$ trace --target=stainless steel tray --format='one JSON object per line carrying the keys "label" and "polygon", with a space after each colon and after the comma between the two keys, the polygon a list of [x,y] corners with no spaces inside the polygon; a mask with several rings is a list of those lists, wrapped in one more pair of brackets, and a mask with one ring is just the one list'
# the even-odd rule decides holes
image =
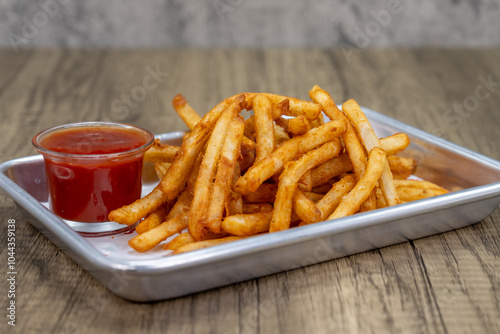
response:
{"label": "stainless steel tray", "polygon": [[[402,155],[416,158],[419,163],[416,176],[436,183],[454,192],[448,194],[364,213],[332,221],[327,221],[275,233],[258,236],[210,248],[172,256],[159,245],[148,253],[138,254],[126,244],[133,234],[125,234],[95,238],[85,237],[75,232],[46,208],[47,194],[43,161],[39,155],[9,161],[0,165],[0,187],[13,198],[19,208],[36,228],[65,252],[112,292],[124,298],[135,301],[154,301],[176,297],[288,270],[463,227],[477,222],[489,216],[500,202],[500,162],[491,159],[384,116],[367,108],[363,108],[380,138],[398,132],[406,132],[413,141]],[[149,192],[158,181],[149,165],[144,171],[144,193]],[[157,135],[164,142],[180,144],[182,132]]]}

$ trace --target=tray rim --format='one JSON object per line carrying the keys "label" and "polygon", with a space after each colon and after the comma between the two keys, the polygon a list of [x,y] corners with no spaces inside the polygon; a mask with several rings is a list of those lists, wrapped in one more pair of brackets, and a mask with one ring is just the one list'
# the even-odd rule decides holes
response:
{"label": "tray rim", "polygon": [[[275,233],[256,236],[234,242],[183,254],[152,259],[125,260],[106,256],[101,253],[82,236],[63,223],[61,219],[47,209],[18,185],[4,174],[6,170],[16,164],[44,158],[38,154],[6,161],[0,164],[0,187],[21,206],[31,214],[68,250],[80,258],[71,257],[83,267],[90,267],[94,270],[110,271],[117,270],[125,271],[130,275],[158,275],[167,273],[172,270],[183,270],[203,264],[205,265],[245,255],[249,252],[260,252],[329,235],[341,233],[383,224],[417,214],[424,214],[460,205],[500,196],[500,181],[484,185],[456,191],[440,196],[402,204],[338,219],[332,225],[330,220]],[[478,163],[485,164],[500,171],[500,162],[491,158],[433,135],[368,108],[362,107],[368,118],[375,118],[382,123],[407,133],[412,137],[428,142],[432,141],[434,145],[454,152]],[[156,135],[160,139],[174,138],[185,132],[175,131]]]}

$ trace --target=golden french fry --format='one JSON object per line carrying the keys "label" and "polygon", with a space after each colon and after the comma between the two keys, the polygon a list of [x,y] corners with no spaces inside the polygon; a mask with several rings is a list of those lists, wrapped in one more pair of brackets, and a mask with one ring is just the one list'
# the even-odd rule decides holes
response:
{"label": "golden french fry", "polygon": [[324,195],[316,204],[321,213],[321,220],[327,219],[334,211],[340,202],[343,196],[347,194],[355,186],[356,182],[356,177],[352,174],[348,174],[339,181],[334,184],[331,188],[329,192]]}
{"label": "golden french fry", "polygon": [[271,108],[271,103],[267,97],[263,94],[259,94],[254,98],[253,105],[253,109],[255,114],[254,118],[255,122],[256,149],[256,161],[263,159],[274,151],[275,147],[274,127]]}
{"label": "golden french fry", "polygon": [[321,220],[321,211],[317,207],[314,202],[299,189],[296,189],[295,193],[293,197],[293,205],[292,203],[293,210],[300,220],[306,224],[309,224],[317,222]]}
{"label": "golden french fry", "polygon": [[208,232],[207,223],[207,217],[210,200],[210,194],[217,168],[223,146],[228,130],[229,126],[241,109],[238,102],[234,102],[231,106],[225,110],[217,121],[213,130],[208,140],[206,150],[201,163],[196,180],[193,193],[193,198],[191,204],[188,227],[191,234],[196,240],[202,240]]}
{"label": "golden french fry", "polygon": [[272,105],[272,114],[273,120],[277,120],[278,119],[283,115],[287,114],[289,109],[290,105],[289,99],[286,98],[279,102]]}
{"label": "golden french fry", "polygon": [[167,213],[165,206],[160,206],[160,207],[151,213],[145,218],[136,226],[135,231],[139,234],[141,234],[152,229],[153,228],[161,224],[163,221]]}
{"label": "golden french fry", "polygon": [[[367,158],[365,150],[358,137],[351,123],[347,121],[346,115],[341,111],[340,111],[329,93],[320,88],[319,86],[315,85],[309,93],[309,95],[313,101],[321,105],[324,113],[331,119],[339,119],[346,120],[348,125],[346,131],[342,136],[343,142],[352,164],[358,182],[365,171],[367,162]],[[365,210],[367,210],[376,208],[376,198],[374,192],[363,205]]]}
{"label": "golden french fry", "polygon": [[356,213],[359,209],[364,201],[369,197],[384,171],[384,162],[386,162],[386,156],[385,151],[378,147],[375,147],[370,151],[366,170],[361,178],[350,192],[342,198],[339,204],[332,214],[327,219],[335,219]]}
{"label": "golden french fry", "polygon": [[178,249],[180,247],[189,243],[195,242],[194,238],[191,236],[189,232],[184,232],[182,233],[181,233],[163,246],[164,250],[170,250],[174,251]]}
{"label": "golden french fry", "polygon": [[286,131],[285,132],[284,128],[276,124],[274,124],[274,128],[275,140],[276,147],[281,146],[281,144],[289,140],[291,138],[290,137]]}
{"label": "golden french fry", "polygon": [[188,188],[182,191],[180,195],[177,197],[176,201],[165,218],[165,220],[168,220],[173,218],[177,216],[188,212],[189,211],[192,198],[192,195]]}
{"label": "golden french fry", "polygon": [[242,177],[235,183],[234,190],[242,195],[246,195],[256,190],[261,184],[283,168],[286,163],[294,159],[299,155],[321,145],[338,137],[344,133],[347,125],[345,121],[331,121],[312,129],[302,136],[298,136],[291,139],[279,147],[270,155],[259,161],[250,167]]}
{"label": "golden french fry", "polygon": [[274,203],[275,197],[277,190],[277,185],[270,183],[262,183],[255,191],[243,196],[243,200],[248,203]]}
{"label": "golden french fry", "polygon": [[272,211],[273,210],[273,206],[271,204],[267,203],[244,203],[242,213],[244,214],[262,212],[268,211]]}
{"label": "golden french fry", "polygon": [[254,235],[258,233],[267,232],[269,228],[272,215],[272,211],[264,211],[262,212],[233,215],[225,218],[222,223],[222,229],[226,232],[232,235],[241,236],[249,236]]}
{"label": "golden french fry", "polygon": [[235,170],[237,167],[237,161],[240,151],[240,146],[243,135],[244,126],[245,122],[241,116],[235,114],[235,117],[229,125],[227,134],[221,151],[221,155],[219,160],[214,182],[209,195],[210,199],[208,208],[206,225],[212,232],[217,234],[221,232],[221,226],[222,219],[230,194],[231,189],[233,182]]}
{"label": "golden french fry", "polygon": [[170,163],[174,160],[175,156],[179,151],[181,147],[166,144],[162,144],[159,139],[155,139],[152,146],[146,151],[144,157],[144,161],[159,162],[166,162]]}
{"label": "golden french fry", "polygon": [[252,109],[255,96],[259,94],[263,94],[270,100],[272,104],[277,104],[285,100],[289,100],[289,105],[288,109],[283,108],[283,113],[288,116],[293,116],[304,115],[307,119],[312,120],[316,119],[320,115],[321,111],[321,106],[311,101],[307,101],[291,97],[268,93],[253,93],[244,93],[245,97],[246,106],[244,107],[247,109]]}
{"label": "golden french fry", "polygon": [[380,144],[386,153],[388,157],[396,154],[402,151],[407,148],[410,144],[410,139],[406,133],[397,133],[380,139]]}
{"label": "golden french fry", "polygon": [[190,130],[193,130],[196,124],[202,119],[190,105],[186,100],[182,94],[178,94],[173,98],[172,104],[175,110],[179,116],[185,123]]}
{"label": "golden french fry", "polygon": [[292,161],[288,162],[281,176],[275,201],[273,215],[270,228],[270,232],[280,231],[289,228],[291,220],[292,210],[292,200],[298,185],[298,181],[306,171],[313,168],[339,154],[341,147],[339,139],[328,142],[317,148],[303,155],[296,161]]}
{"label": "golden french fry", "polygon": [[186,213],[175,217],[169,220],[165,221],[152,229],[140,234],[129,240],[129,246],[138,252],[144,252],[149,250],[153,248],[161,242],[165,240],[169,237],[184,230],[187,226],[188,220],[188,214]]}
{"label": "golden french fry", "polygon": [[154,169],[156,174],[160,180],[162,179],[167,172],[169,167],[170,167],[171,163],[165,162],[154,162]]}
{"label": "golden french fry", "polygon": [[191,251],[197,250],[214,246],[234,241],[242,239],[244,237],[240,237],[231,236],[218,239],[213,239],[188,243],[178,248],[174,251],[174,254],[179,254]]}
{"label": "golden french fry", "polygon": [[[374,147],[381,147],[380,142],[375,133],[368,120],[357,103],[351,99],[346,102],[342,105],[342,109],[356,129],[357,133],[359,134],[364,145],[367,151],[371,151]],[[384,165],[384,170],[380,180],[380,184],[386,203],[390,206],[395,205],[400,203],[396,189],[393,182],[393,177],[386,158],[385,158]]]}
{"label": "golden french fry", "polygon": [[406,179],[410,176],[415,173],[417,166],[417,161],[413,159],[409,158],[397,157],[391,156],[387,157],[388,163],[390,168],[393,175],[394,181],[397,179],[402,179],[402,180]]}
{"label": "golden french fry", "polygon": [[303,115],[298,116],[290,119],[288,123],[288,132],[292,133],[295,136],[304,134],[312,128],[311,122]]}
{"label": "golden french fry", "polygon": [[316,203],[323,198],[325,194],[313,192],[304,192],[304,194],[308,197],[315,203]]}
{"label": "golden french fry", "polygon": [[342,153],[339,155],[331,159],[311,170],[311,182],[313,188],[320,186],[326,183],[333,178],[343,173],[351,172],[354,169],[347,153]]}
{"label": "golden french fry", "polygon": [[[427,187],[424,185],[420,186],[398,186],[397,189],[399,195],[402,201],[408,202],[426,198],[444,194],[448,193],[449,191],[445,189],[438,186],[436,187],[431,186]],[[419,182],[427,182],[425,181],[416,181]]]}

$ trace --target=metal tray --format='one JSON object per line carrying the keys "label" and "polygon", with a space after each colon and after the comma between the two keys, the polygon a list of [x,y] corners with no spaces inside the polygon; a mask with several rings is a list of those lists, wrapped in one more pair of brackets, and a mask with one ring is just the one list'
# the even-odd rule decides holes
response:
{"label": "metal tray", "polygon": [[[458,146],[363,107],[379,138],[398,132],[405,132],[410,136],[412,143],[401,155],[416,158],[419,163],[416,176],[436,183],[452,191],[448,194],[364,213],[331,221],[327,221],[270,234],[261,235],[214,247],[173,256],[160,245],[148,252],[140,254],[128,247],[127,242],[133,236],[132,231],[118,235],[94,238],[85,237],[75,232],[46,208],[47,194],[43,161],[40,155],[8,161],[0,165],[0,187],[13,198],[19,208],[33,225],[112,292],[126,299],[145,302],[172,298],[288,270],[463,227],[477,222],[490,215],[500,202],[500,162]],[[150,166],[145,165],[143,193],[149,192],[158,182]],[[180,144],[182,132],[157,135],[164,142]]]}

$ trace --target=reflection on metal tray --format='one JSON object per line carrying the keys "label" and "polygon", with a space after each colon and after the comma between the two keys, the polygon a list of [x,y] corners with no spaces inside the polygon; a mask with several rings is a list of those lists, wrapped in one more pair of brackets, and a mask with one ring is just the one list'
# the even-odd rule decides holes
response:
{"label": "reflection on metal tray", "polygon": [[[111,291],[124,298],[136,301],[153,301],[176,297],[324,261],[463,227],[477,222],[487,217],[500,204],[500,163],[491,159],[430,135],[363,107],[379,138],[398,132],[406,132],[413,143],[400,155],[417,159],[419,164],[416,175],[453,191],[448,194],[355,215],[331,221],[327,221],[270,234],[261,235],[222,245],[183,254],[172,256],[160,246],[143,254],[137,253],[128,246],[127,242],[134,234],[128,234],[95,238],[87,238],[73,231],[43,205],[47,200],[47,193],[43,161],[41,156],[33,156],[9,161],[0,165],[0,187],[10,195],[32,224]],[[148,192],[158,183],[151,166],[145,165],[143,192]],[[157,135],[163,142],[180,145],[183,132]]]}

